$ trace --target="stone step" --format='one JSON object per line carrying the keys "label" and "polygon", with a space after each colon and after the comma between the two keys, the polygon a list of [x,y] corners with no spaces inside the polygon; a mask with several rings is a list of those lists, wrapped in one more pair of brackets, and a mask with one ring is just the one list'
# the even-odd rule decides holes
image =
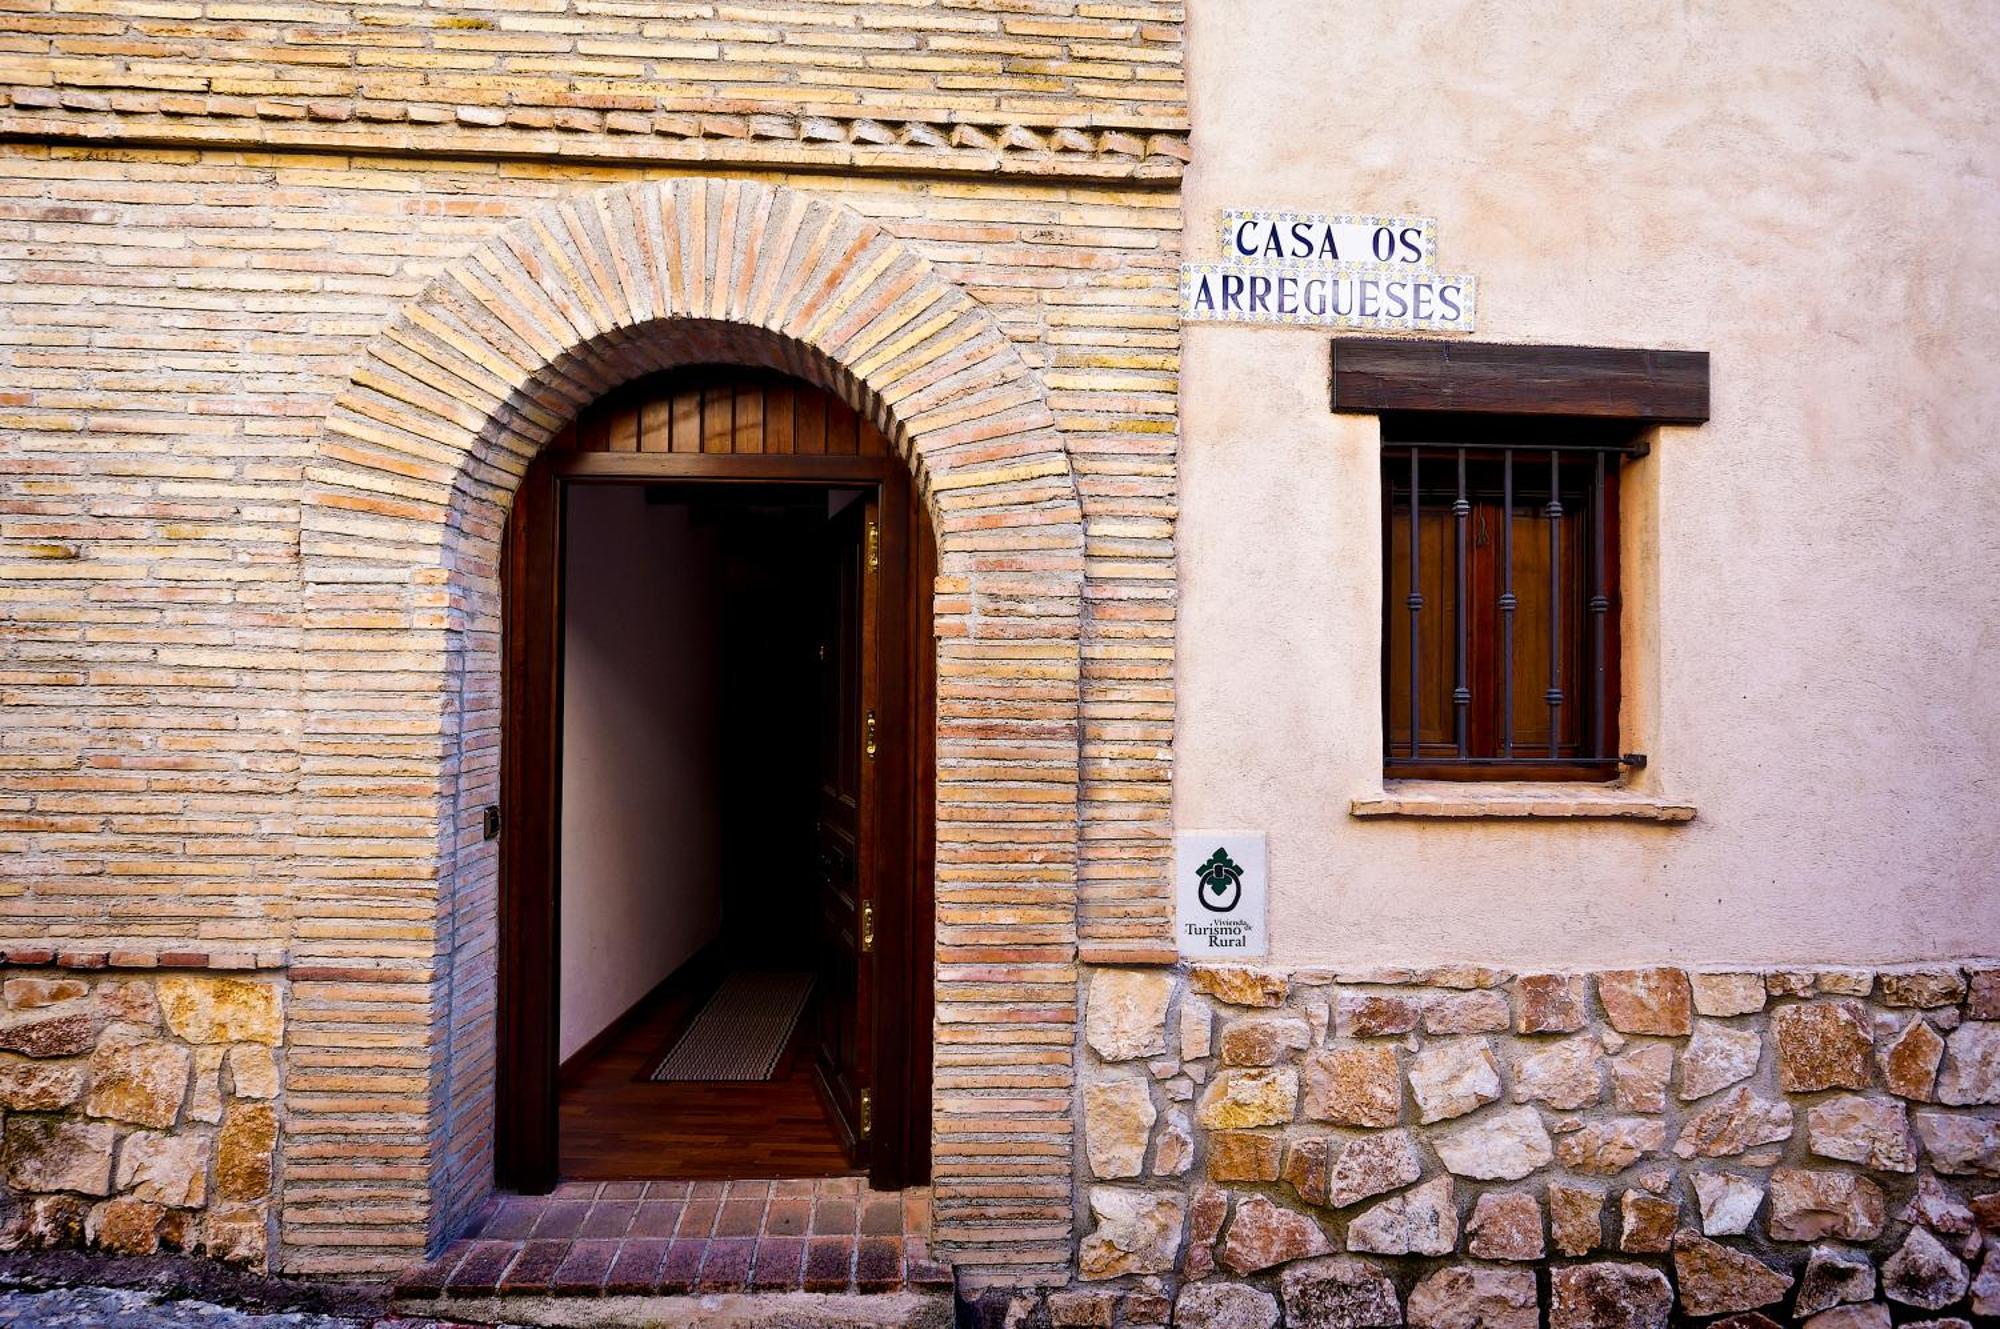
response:
{"label": "stone step", "polygon": [[724,1325],[739,1329],[952,1329],[956,1314],[954,1294],[949,1287],[934,1286],[873,1294],[854,1293],[752,1292],[673,1296],[563,1296],[550,1294],[396,1299],[392,1308],[407,1316],[479,1324],[575,1327],[579,1329],[676,1329]]}

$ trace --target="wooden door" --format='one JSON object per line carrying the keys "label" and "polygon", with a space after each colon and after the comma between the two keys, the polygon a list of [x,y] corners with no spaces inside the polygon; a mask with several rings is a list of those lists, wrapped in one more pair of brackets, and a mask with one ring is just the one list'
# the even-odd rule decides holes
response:
{"label": "wooden door", "polygon": [[[571,484],[782,484],[865,492],[831,519],[821,590],[828,658],[818,683],[833,705],[799,741],[815,743],[813,831],[816,845],[838,851],[812,870],[814,928],[828,961],[808,1048],[829,1108],[876,1189],[923,1183],[929,1178],[933,924],[935,642],[930,613],[935,561],[933,537],[902,464],[880,431],[828,392],[767,372],[706,367],[629,385],[590,408],[536,461],[521,489],[505,535],[503,708],[496,1177],[503,1187],[544,1192],[558,1181],[556,1027],[560,788],[562,491]],[[874,946],[865,949],[863,909],[873,915]],[[867,756],[869,713],[875,716],[873,760]]]}
{"label": "wooden door", "polygon": [[879,749],[879,698],[874,563],[879,563],[879,505],[872,494],[852,500],[829,521],[820,569],[822,592],[816,751],[815,840],[821,968],[815,1015],[815,1067],[836,1123],[858,1166],[865,1162],[872,1123],[872,1017],[876,855],[874,767]]}

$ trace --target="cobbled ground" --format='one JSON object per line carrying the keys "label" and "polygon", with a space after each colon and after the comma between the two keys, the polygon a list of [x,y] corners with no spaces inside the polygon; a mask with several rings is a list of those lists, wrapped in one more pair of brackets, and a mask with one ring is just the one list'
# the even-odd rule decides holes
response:
{"label": "cobbled ground", "polygon": [[452,1322],[397,1318],[356,1318],[304,1312],[248,1312],[198,1300],[163,1298],[157,1294],[123,1289],[87,1287],[40,1291],[0,1290],[0,1325],[13,1329],[507,1329],[503,1326],[475,1326]]}

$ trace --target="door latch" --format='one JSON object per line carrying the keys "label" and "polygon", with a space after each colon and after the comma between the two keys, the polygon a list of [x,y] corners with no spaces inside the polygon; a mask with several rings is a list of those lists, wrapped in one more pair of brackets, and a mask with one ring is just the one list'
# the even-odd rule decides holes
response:
{"label": "door latch", "polygon": [[868,1137],[872,1131],[872,1093],[870,1089],[862,1088],[859,1095],[858,1120],[858,1134],[862,1137]]}
{"label": "door latch", "polygon": [[879,524],[871,519],[867,527],[867,565],[870,572],[879,569],[880,544]]}
{"label": "door latch", "polygon": [[877,725],[875,712],[871,710],[866,714],[864,751],[867,758],[874,759],[877,754],[877,740],[876,733]]}
{"label": "door latch", "polygon": [[872,902],[864,900],[860,907],[860,934],[861,952],[870,953],[874,950],[875,933],[874,910]]}

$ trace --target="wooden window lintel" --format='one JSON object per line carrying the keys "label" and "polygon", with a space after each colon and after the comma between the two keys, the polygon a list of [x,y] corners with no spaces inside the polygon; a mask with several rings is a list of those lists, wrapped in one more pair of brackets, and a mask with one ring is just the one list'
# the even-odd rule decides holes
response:
{"label": "wooden window lintel", "polygon": [[1332,409],[1337,412],[1429,411],[1556,415],[1679,424],[1701,424],[1709,418],[1709,357],[1707,352],[1596,347],[1529,345],[1409,339],[1334,338],[1331,353]]}

